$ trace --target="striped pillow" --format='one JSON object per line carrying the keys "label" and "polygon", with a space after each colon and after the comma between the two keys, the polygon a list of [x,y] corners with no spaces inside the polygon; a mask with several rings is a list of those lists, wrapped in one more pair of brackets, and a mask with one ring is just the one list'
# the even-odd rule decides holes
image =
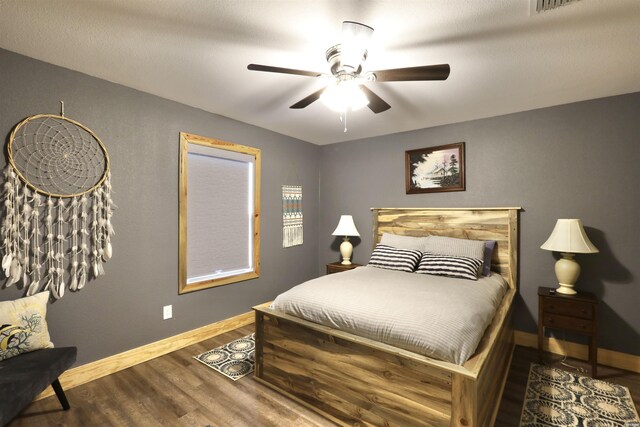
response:
{"label": "striped pillow", "polygon": [[378,243],[372,254],[368,266],[411,273],[415,270],[416,266],[420,260],[422,252],[418,250],[400,249]]}
{"label": "striped pillow", "polygon": [[423,253],[417,269],[415,273],[422,274],[427,274],[445,276],[464,279],[474,280],[478,280],[478,273],[483,261],[468,257],[458,257],[432,254],[430,253]]}

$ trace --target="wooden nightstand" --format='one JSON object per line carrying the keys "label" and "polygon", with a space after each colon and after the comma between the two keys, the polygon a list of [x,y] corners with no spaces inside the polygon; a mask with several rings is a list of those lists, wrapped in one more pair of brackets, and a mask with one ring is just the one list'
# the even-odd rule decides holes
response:
{"label": "wooden nightstand", "polygon": [[343,265],[339,262],[333,262],[335,263],[330,263],[326,265],[326,275],[345,271],[353,269],[361,266],[363,265],[353,263],[349,265]]}
{"label": "wooden nightstand", "polygon": [[598,300],[592,293],[580,292],[575,295],[565,295],[557,293],[549,293],[555,288],[539,287],[538,291],[539,299],[538,330],[538,344],[539,360],[542,364],[544,328],[561,329],[586,335],[590,337],[589,350],[589,359],[592,370],[592,377],[597,377],[597,325],[598,317],[597,312]]}

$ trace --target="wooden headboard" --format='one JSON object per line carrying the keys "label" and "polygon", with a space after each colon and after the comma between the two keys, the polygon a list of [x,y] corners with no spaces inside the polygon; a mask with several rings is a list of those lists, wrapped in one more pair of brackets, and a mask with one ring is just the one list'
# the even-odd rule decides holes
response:
{"label": "wooden headboard", "polygon": [[373,214],[373,241],[374,245],[379,242],[383,233],[418,237],[430,235],[444,236],[477,240],[493,240],[497,242],[492,259],[491,270],[497,272],[503,276],[512,289],[516,289],[517,277],[518,231],[518,212],[520,208],[372,208]]}

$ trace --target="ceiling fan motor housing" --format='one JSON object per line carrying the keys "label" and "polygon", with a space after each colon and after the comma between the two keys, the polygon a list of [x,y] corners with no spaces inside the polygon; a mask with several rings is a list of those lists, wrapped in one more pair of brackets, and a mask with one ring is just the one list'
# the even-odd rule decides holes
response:
{"label": "ceiling fan motor housing", "polygon": [[363,51],[363,55],[357,69],[354,69],[350,66],[346,65],[342,63],[342,44],[338,44],[327,49],[325,56],[330,68],[332,74],[337,75],[341,73],[355,74],[359,74],[362,70],[362,64],[367,58],[368,51],[366,50]]}

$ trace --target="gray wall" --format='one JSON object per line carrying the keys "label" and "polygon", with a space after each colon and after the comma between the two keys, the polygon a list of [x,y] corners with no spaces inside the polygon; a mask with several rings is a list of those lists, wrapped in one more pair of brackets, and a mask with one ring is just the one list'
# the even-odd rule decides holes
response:
{"label": "gray wall", "polygon": [[[520,206],[520,290],[515,311],[515,328],[534,333],[537,319],[537,287],[555,286],[554,255],[539,248],[550,234],[557,218],[581,218],[589,237],[600,250],[598,254],[576,256],[583,269],[576,288],[595,293],[601,300],[600,347],[640,355],[640,311],[637,306],[640,301],[640,242],[638,229],[640,168],[640,94],[636,93],[492,118],[337,144],[322,147],[319,240],[319,272],[326,262],[339,260],[338,241],[330,236],[341,214],[352,214],[362,237],[360,243],[354,247],[354,261],[366,264],[371,250],[371,207],[467,207]],[[404,184],[404,150],[461,142],[466,142],[466,192],[406,195]],[[581,337],[569,337],[582,343]]]}
{"label": "gray wall", "polygon": [[[294,285],[317,275],[317,248],[319,147],[262,129],[6,51],[0,50],[0,129],[7,141],[12,128],[25,117],[41,113],[59,114],[59,100],[65,100],[66,116],[76,120],[93,130],[105,144],[111,158],[114,199],[118,207],[113,218],[116,234],[113,240],[114,256],[106,265],[106,275],[90,282],[81,292],[67,294],[49,306],[47,318],[52,339],[57,346],[75,345],[79,348],[78,365],[101,358],[249,311],[252,305],[267,301]],[[178,296],[178,163],[180,130],[260,148],[262,152],[261,236],[261,278]],[[304,200],[304,246],[282,249],[281,184],[302,184]],[[0,290],[0,301],[22,297],[23,291],[14,287]],[[173,319],[162,321],[162,306],[173,304]],[[7,159],[3,155],[0,164],[4,168]]]}

